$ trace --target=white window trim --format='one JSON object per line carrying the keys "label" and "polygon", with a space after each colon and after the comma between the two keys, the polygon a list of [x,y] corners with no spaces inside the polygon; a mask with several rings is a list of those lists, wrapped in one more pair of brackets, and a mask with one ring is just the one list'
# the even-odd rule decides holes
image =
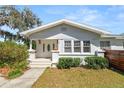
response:
{"label": "white window trim", "polygon": [[[111,48],[111,41],[107,40],[100,40],[99,45],[100,43],[100,42],[104,42],[109,41],[110,43],[110,50]],[[100,49],[102,49],[101,46],[100,44]]]}
{"label": "white window trim", "polygon": [[[91,53],[91,40],[84,40],[82,41],[83,43],[83,53]],[[84,46],[84,41],[89,41],[90,43],[89,48],[90,46],[90,51],[88,52],[84,52],[84,47],[88,47],[86,46]]]}
{"label": "white window trim", "polygon": [[[74,50],[74,53],[81,53],[81,41],[79,40],[74,40],[73,43],[73,49],[76,47],[80,48],[80,52],[75,52]],[[74,42],[76,41],[80,41],[80,46],[74,46]]]}
{"label": "white window trim", "polygon": [[[72,40],[64,40],[64,53],[72,53],[73,49],[72,51]],[[65,47],[68,47],[66,46],[65,45],[65,41],[71,41],[71,47],[70,45],[71,49],[71,52],[65,52]]]}

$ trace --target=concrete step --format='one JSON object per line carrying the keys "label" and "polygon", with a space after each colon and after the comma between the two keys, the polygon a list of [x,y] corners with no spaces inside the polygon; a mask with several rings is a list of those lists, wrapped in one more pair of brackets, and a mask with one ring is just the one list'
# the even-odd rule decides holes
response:
{"label": "concrete step", "polygon": [[35,59],[29,60],[30,64],[29,63],[29,67],[34,68],[43,68],[50,67],[52,63],[50,59],[42,58],[37,58]]}
{"label": "concrete step", "polygon": [[51,64],[41,64],[43,65],[35,64],[29,64],[29,67],[34,68],[42,68],[51,67]]}
{"label": "concrete step", "polygon": [[53,62],[49,61],[30,61],[30,64],[51,64]]}

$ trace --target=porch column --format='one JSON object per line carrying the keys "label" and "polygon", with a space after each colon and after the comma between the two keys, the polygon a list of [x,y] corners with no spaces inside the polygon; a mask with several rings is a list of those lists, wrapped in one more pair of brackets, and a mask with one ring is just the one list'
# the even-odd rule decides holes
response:
{"label": "porch column", "polygon": [[29,63],[30,61],[30,60],[35,59],[35,53],[36,51],[32,49],[32,40],[30,40],[30,44],[29,53]]}
{"label": "porch column", "polygon": [[59,52],[62,52],[62,47],[61,49],[63,40],[62,39],[58,39],[57,42],[57,47]]}
{"label": "porch column", "polygon": [[81,53],[83,53],[83,41],[81,41]]}
{"label": "porch column", "polygon": [[30,46],[29,50],[32,50],[32,40],[30,40]]}

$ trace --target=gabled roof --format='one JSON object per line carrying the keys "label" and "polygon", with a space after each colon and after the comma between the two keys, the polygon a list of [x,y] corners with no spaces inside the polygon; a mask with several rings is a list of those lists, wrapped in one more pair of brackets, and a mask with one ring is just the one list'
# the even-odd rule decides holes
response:
{"label": "gabled roof", "polygon": [[61,24],[67,24],[81,29],[85,29],[92,32],[102,35],[107,34],[111,34],[111,33],[97,28],[87,25],[79,23],[65,19],[61,19],[63,20],[54,21],[56,22],[49,23],[45,25],[40,26],[33,29],[22,32],[20,34],[24,36],[28,36],[34,33],[47,29]]}

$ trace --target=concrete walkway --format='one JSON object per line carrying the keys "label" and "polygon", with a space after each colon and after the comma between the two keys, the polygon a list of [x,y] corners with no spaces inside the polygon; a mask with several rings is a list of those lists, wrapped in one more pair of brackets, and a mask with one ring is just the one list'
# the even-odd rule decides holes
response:
{"label": "concrete walkway", "polygon": [[34,82],[38,79],[40,75],[44,72],[45,68],[32,68],[30,69],[23,74],[22,76],[15,79],[9,80],[4,79],[3,77],[0,77],[0,87],[3,88],[30,88]]}

